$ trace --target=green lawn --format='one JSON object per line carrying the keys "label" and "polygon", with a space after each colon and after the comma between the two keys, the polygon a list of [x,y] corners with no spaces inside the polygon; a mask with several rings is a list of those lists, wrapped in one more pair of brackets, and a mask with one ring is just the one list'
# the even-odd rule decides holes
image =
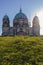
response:
{"label": "green lawn", "polygon": [[43,37],[27,36],[11,36],[13,37],[8,36],[6,37],[0,37],[0,65],[43,65]]}

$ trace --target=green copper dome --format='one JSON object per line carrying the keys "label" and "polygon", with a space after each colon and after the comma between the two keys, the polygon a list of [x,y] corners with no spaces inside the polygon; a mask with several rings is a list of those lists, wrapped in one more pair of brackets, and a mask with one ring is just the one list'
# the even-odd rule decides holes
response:
{"label": "green copper dome", "polygon": [[6,15],[2,18],[4,19],[8,19],[10,18]]}
{"label": "green copper dome", "polygon": [[27,19],[27,16],[23,13],[22,12],[21,8],[20,11],[18,14],[17,13],[14,19]]}

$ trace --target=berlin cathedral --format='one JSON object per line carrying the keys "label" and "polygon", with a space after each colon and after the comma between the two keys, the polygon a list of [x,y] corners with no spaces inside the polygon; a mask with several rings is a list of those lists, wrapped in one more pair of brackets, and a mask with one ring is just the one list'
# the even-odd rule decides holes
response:
{"label": "berlin cathedral", "polygon": [[[34,16],[32,23],[32,26],[29,25],[29,22],[27,16],[23,13],[21,7],[19,13],[16,14],[13,20],[13,26],[11,28],[10,23],[10,21],[8,16],[6,14],[3,18],[2,25],[2,36],[8,36],[21,35],[34,35],[39,36],[40,34],[40,28],[38,16]],[[31,22],[30,21],[30,23],[31,23]]]}

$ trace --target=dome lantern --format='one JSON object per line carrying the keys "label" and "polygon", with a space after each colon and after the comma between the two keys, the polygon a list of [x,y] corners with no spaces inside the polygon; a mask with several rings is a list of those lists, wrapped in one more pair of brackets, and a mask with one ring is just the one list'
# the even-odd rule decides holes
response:
{"label": "dome lantern", "polygon": [[22,9],[20,7],[20,13],[22,13]]}

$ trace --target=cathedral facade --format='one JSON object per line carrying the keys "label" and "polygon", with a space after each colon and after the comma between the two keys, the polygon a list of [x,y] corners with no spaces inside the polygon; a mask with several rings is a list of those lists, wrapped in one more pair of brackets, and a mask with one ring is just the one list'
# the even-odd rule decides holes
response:
{"label": "cathedral facade", "polygon": [[16,35],[35,35],[39,36],[40,34],[40,29],[39,20],[37,16],[34,17],[32,23],[32,28],[29,24],[29,22],[27,16],[23,13],[21,9],[20,9],[19,13],[16,14],[13,20],[13,27],[10,26],[10,21],[8,16],[6,14],[3,18],[2,27],[2,36],[9,36],[13,35],[11,36]]}

